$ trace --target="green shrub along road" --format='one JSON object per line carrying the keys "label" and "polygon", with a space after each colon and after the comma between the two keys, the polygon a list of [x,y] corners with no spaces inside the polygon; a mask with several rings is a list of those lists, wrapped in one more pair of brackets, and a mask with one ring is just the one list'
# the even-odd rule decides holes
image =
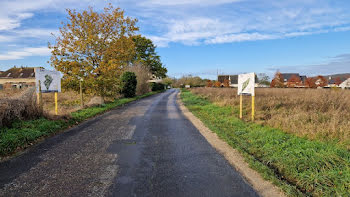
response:
{"label": "green shrub along road", "polygon": [[18,149],[22,149],[33,144],[40,138],[49,136],[54,134],[62,130],[74,125],[87,119],[95,116],[121,105],[149,96],[153,95],[160,92],[151,92],[144,95],[138,96],[131,98],[125,98],[119,99],[114,102],[108,103],[100,106],[96,106],[80,110],[72,113],[72,118],[68,120],[49,120],[43,117],[35,120],[23,121],[18,121],[14,123],[11,128],[0,128],[0,158],[9,155],[13,153]]}
{"label": "green shrub along road", "polygon": [[196,116],[209,128],[234,148],[239,150],[253,169],[257,170],[264,178],[271,181],[275,184],[283,189],[287,195],[294,196],[350,196],[350,152],[346,149],[336,144],[317,141],[313,141],[291,135],[280,130],[240,120],[237,116],[238,106],[234,107],[221,107],[214,104],[203,98],[193,94],[187,90],[182,90],[181,98],[186,107]]}
{"label": "green shrub along road", "polygon": [[121,91],[125,98],[130,98],[134,97],[136,93],[137,79],[137,78],[134,72],[124,72],[122,76],[121,75],[122,87],[122,91]]}

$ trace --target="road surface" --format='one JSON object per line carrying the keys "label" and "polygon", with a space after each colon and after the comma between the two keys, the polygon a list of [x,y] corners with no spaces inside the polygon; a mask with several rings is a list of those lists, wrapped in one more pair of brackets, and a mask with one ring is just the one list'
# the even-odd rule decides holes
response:
{"label": "road surface", "polygon": [[189,120],[184,117],[176,102],[178,90],[169,90],[165,92],[129,104],[123,107],[117,108],[56,136],[52,137],[29,149],[23,154],[8,161],[0,163],[0,196],[156,196],[245,196],[258,196],[254,190],[228,162],[213,148],[209,144]]}

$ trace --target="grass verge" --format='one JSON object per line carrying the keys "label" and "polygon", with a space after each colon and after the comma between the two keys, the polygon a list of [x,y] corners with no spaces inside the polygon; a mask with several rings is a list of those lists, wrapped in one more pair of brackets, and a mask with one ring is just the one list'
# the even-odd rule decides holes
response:
{"label": "grass verge", "polygon": [[232,111],[232,107],[220,107],[199,96],[193,94],[187,90],[182,90],[181,98],[186,107],[206,125],[210,129],[234,148],[240,151],[252,168],[259,172],[264,178],[271,181],[276,185],[282,188],[288,196],[350,196],[350,152],[344,148],[334,143],[330,143],[298,137],[273,128],[252,123],[242,122]]}
{"label": "grass verge", "polygon": [[159,92],[152,92],[139,96],[132,98],[125,98],[116,100],[116,101],[99,106],[96,106],[80,110],[72,113],[72,118],[68,120],[50,120],[42,117],[38,119],[26,121],[20,121],[13,123],[12,128],[0,128],[0,158],[13,154],[16,150],[20,150],[29,146],[36,142],[38,139],[52,135],[62,130],[79,123],[89,118],[93,117],[109,110],[118,106],[120,106],[133,101],[159,93]]}

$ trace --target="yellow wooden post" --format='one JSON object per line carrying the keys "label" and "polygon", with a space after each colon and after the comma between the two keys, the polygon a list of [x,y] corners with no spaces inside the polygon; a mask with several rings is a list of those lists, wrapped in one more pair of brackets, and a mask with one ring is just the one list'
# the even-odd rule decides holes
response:
{"label": "yellow wooden post", "polygon": [[255,96],[252,96],[252,121],[254,121],[255,117]]}
{"label": "yellow wooden post", "polygon": [[58,94],[59,93],[55,92],[55,114],[58,115],[58,100],[57,102],[58,98]]}
{"label": "yellow wooden post", "polygon": [[82,80],[79,81],[80,87],[80,103],[82,109],[84,107],[83,98],[82,85]]}
{"label": "yellow wooden post", "polygon": [[37,94],[39,107],[42,113],[43,109],[43,102],[42,97],[41,84],[40,80],[38,81],[39,85],[38,83],[39,88],[39,92]]}
{"label": "yellow wooden post", "polygon": [[240,98],[240,119],[244,118],[243,117],[243,96],[241,93]]}

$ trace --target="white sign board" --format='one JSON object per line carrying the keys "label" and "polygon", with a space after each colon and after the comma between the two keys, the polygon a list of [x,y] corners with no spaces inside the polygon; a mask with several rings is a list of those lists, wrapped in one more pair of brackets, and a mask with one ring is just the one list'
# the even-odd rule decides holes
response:
{"label": "white sign board", "polygon": [[255,73],[250,73],[246,74],[240,74],[238,77],[238,95],[247,94],[253,96],[255,96]]}
{"label": "white sign board", "polygon": [[36,88],[37,94],[39,91],[39,80],[40,82],[41,88],[41,92],[45,93],[50,92],[61,92],[61,73],[57,71],[53,71],[42,69],[36,69],[35,73],[36,83]]}

